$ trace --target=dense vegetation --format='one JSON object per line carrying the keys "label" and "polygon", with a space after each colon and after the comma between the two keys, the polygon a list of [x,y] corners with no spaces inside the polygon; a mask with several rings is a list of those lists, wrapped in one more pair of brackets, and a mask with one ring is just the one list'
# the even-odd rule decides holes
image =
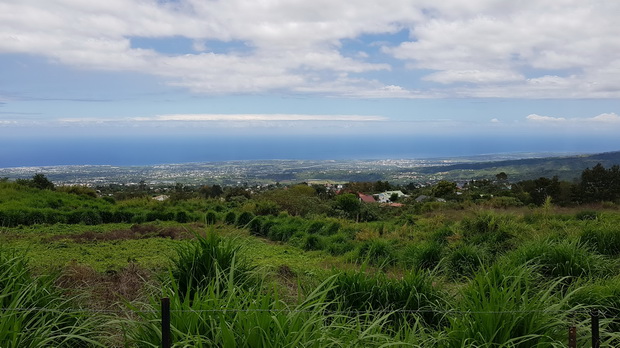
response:
{"label": "dense vegetation", "polygon": [[[566,346],[568,326],[576,326],[581,347],[589,342],[589,311],[596,307],[604,313],[601,325],[603,343],[612,346],[620,345],[620,299],[620,215],[617,194],[618,168],[597,166],[583,172],[581,182],[569,183],[547,178],[514,183],[502,172],[492,181],[472,181],[462,185],[445,181],[431,186],[414,185],[394,186],[386,182],[350,183],[340,189],[317,185],[274,186],[261,188],[205,186],[195,188],[176,185],[165,192],[167,200],[153,200],[162,188],[130,187],[114,190],[110,188],[58,187],[41,175],[29,180],[0,182],[0,317],[0,347],[126,346],[157,347],[162,343],[159,323],[160,297],[171,297],[173,340],[176,346],[220,346],[224,347],[341,346],[535,347]],[[409,197],[391,194],[392,204],[362,203],[356,193],[377,193],[388,190],[403,190]]]}

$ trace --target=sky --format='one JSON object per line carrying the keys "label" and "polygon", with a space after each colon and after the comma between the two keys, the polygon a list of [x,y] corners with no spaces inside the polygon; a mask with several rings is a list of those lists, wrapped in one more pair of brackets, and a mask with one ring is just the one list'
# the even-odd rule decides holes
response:
{"label": "sky", "polygon": [[[244,159],[238,152],[264,147],[255,158],[331,157],[325,154],[340,150],[342,156],[431,156],[434,148],[449,149],[451,144],[455,154],[533,151],[544,152],[592,152],[620,150],[620,37],[617,26],[618,1],[578,0],[441,0],[358,0],[354,1],[308,0],[0,0],[0,167],[75,163],[112,164],[139,162],[145,151],[170,152],[166,157],[153,156],[142,162],[209,161],[219,147],[231,159]],[[314,142],[323,144],[316,148],[325,155],[309,154]],[[209,152],[200,152],[199,147],[211,147]]]}

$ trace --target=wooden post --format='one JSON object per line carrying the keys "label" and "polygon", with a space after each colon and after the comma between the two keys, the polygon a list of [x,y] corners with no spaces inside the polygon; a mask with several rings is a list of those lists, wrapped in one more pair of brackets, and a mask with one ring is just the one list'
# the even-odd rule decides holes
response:
{"label": "wooden post", "polygon": [[569,326],[568,337],[568,347],[571,348],[577,348],[576,333],[576,327],[572,326],[570,328]]}
{"label": "wooden post", "polygon": [[594,309],[591,313],[591,320],[592,342],[592,347],[595,348],[600,348],[600,343],[599,322],[599,313],[598,309]]}
{"label": "wooden post", "polygon": [[166,297],[161,299],[161,320],[162,342],[162,348],[171,348],[170,320],[170,299]]}

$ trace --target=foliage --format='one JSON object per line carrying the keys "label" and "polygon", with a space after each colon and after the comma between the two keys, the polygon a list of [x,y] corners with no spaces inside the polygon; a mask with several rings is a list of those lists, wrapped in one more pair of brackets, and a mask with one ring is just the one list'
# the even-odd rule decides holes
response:
{"label": "foliage", "polygon": [[440,322],[442,315],[433,311],[443,309],[445,302],[443,293],[433,285],[433,276],[430,272],[416,270],[408,272],[400,279],[391,279],[383,273],[369,273],[362,269],[361,271],[339,271],[335,276],[334,287],[328,292],[327,299],[334,301],[331,307],[351,311],[351,316],[360,311],[375,311],[374,315],[380,317],[393,310],[414,311],[421,311],[417,313],[406,312],[393,314],[391,317],[401,323],[420,317],[428,324],[436,325]]}
{"label": "foliage", "polygon": [[441,244],[435,241],[428,241],[417,244],[411,244],[406,247],[403,255],[404,263],[409,266],[419,269],[434,269],[441,261],[443,254],[443,248]]}
{"label": "foliage", "polygon": [[395,258],[394,251],[392,245],[388,241],[381,239],[372,239],[362,243],[359,247],[357,251],[357,259],[363,262],[368,262],[374,265],[386,265],[391,264],[395,262]]}
{"label": "foliage", "polygon": [[568,282],[574,281],[580,277],[603,277],[609,275],[613,268],[617,268],[610,261],[599,255],[593,254],[589,248],[581,243],[577,240],[562,240],[558,241],[551,239],[546,239],[542,241],[536,241],[525,244],[518,249],[509,256],[513,264],[520,265],[528,263],[536,266],[536,270],[546,277],[553,279],[564,278]]}
{"label": "foliage", "polygon": [[482,265],[486,264],[489,258],[488,252],[479,246],[463,244],[457,247],[448,252],[445,260],[444,267],[448,273],[454,278],[473,275]]}
{"label": "foliage", "polygon": [[448,318],[450,322],[449,337],[449,346],[454,347],[472,346],[477,347],[562,347],[565,339],[564,331],[567,312],[553,311],[564,308],[565,301],[554,296],[554,284],[542,287],[538,285],[534,272],[528,267],[512,268],[497,264],[476,274],[469,285],[463,291],[457,308],[461,312]]}
{"label": "foliage", "polygon": [[209,232],[205,237],[197,234],[194,241],[183,243],[177,247],[177,256],[172,259],[173,265],[172,276],[178,288],[178,296],[191,298],[201,289],[215,282],[219,277],[232,276],[235,285],[252,285],[250,272],[253,268],[239,256],[240,246],[230,239],[223,239],[213,232]]}
{"label": "foliage", "polygon": [[236,223],[237,227],[242,228],[249,224],[255,216],[250,212],[245,211],[240,214],[237,217]]}
{"label": "foliage", "polygon": [[55,277],[49,276],[33,277],[27,268],[25,259],[9,251],[0,249],[0,318],[0,343],[3,347],[26,348],[35,348],[47,346],[60,347],[73,347],[104,346],[97,343],[98,327],[100,321],[92,318],[90,314],[73,308],[78,307],[75,298],[66,298],[54,285]]}
{"label": "foliage", "polygon": [[589,245],[600,254],[611,256],[620,256],[620,226],[607,224],[600,224],[596,225],[590,225],[585,227],[581,235],[581,241],[586,244]]}

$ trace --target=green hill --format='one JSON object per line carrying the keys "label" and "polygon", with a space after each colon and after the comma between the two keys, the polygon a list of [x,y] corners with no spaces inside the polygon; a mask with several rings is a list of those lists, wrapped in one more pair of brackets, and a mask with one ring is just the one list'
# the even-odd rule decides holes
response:
{"label": "green hill", "polygon": [[584,169],[592,167],[599,163],[606,167],[614,165],[620,164],[620,151],[596,154],[560,157],[555,157],[524,159],[487,162],[462,163],[444,166],[436,166],[420,168],[419,172],[423,174],[432,174],[441,173],[445,179],[452,180],[469,180],[475,178],[493,178],[497,173],[504,172],[508,174],[511,181],[515,181],[531,179],[541,177],[549,177],[557,176],[561,179],[566,180],[575,180],[579,178],[581,173]]}

